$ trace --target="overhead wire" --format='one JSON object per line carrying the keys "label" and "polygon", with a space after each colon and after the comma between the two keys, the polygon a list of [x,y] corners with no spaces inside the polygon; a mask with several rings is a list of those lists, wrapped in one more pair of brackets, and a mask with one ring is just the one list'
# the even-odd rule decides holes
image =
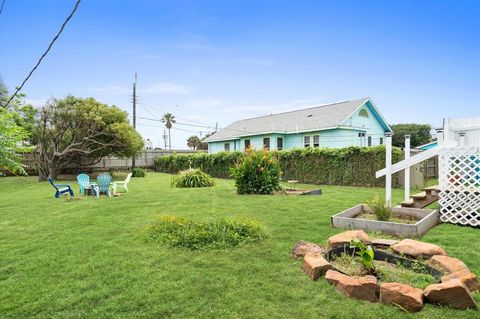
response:
{"label": "overhead wire", "polygon": [[[4,106],[6,108],[9,104],[23,87],[33,74],[47,55],[53,46],[53,45],[59,37],[65,28],[67,24],[71,19],[77,10],[81,1],[82,0],[77,0],[76,4],[71,12],[64,21],[56,35],[54,37],[49,44],[46,50],[40,57],[35,65],[28,74],[27,76],[22,82],[20,86],[16,87],[16,89]],[[5,1],[1,4],[3,9],[3,5]]]}

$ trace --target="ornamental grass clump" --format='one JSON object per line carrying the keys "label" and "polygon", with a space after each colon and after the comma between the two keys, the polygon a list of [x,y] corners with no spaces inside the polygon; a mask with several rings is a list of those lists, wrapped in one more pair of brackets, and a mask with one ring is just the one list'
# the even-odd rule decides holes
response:
{"label": "ornamental grass clump", "polygon": [[239,246],[238,245],[260,241],[266,238],[266,234],[261,226],[255,222],[246,220],[231,220],[223,219],[207,221],[200,221],[187,218],[172,216],[160,216],[153,221],[146,227],[145,232],[148,239],[171,248],[185,248],[193,250],[221,249]]}
{"label": "ornamental grass clump", "polygon": [[281,175],[281,171],[279,163],[272,152],[265,149],[261,151],[248,148],[236,167],[231,169],[231,174],[235,182],[238,194],[271,194],[277,190],[281,190],[280,181]]}
{"label": "ornamental grass clump", "polygon": [[198,169],[189,168],[189,169],[181,171],[176,175],[173,176],[171,180],[171,187],[182,188],[191,188],[208,187],[212,187],[215,183],[212,177],[206,173]]}
{"label": "ornamental grass clump", "polygon": [[392,212],[391,208],[387,206],[385,200],[382,199],[378,197],[375,197],[374,199],[368,202],[367,203],[370,209],[373,213],[378,221],[389,221],[391,217],[392,213]]}

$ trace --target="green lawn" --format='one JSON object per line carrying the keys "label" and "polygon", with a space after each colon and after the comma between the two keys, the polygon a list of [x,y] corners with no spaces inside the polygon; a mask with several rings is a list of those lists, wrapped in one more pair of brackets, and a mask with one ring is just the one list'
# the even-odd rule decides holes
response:
{"label": "green lawn", "polygon": [[[300,262],[290,259],[290,249],[299,238],[325,244],[328,237],[341,231],[330,227],[330,216],[342,210],[372,198],[374,193],[383,194],[381,189],[322,186],[324,196],[240,196],[235,194],[232,181],[217,179],[217,187],[204,189],[170,189],[169,184],[170,175],[149,173],[146,178],[133,178],[129,186],[130,192],[119,198],[82,198],[79,202],[53,199],[53,189],[48,183],[38,183],[35,178],[0,178],[0,318],[294,318],[469,318],[480,317],[479,312],[455,310],[428,305],[421,312],[414,315],[407,314],[396,308],[378,303],[361,302],[345,298],[323,280],[312,282],[300,269]],[[143,228],[157,213],[204,218],[241,216],[257,220],[265,226],[269,238],[263,242],[221,251],[197,252],[179,249],[167,249],[145,241],[141,234]],[[435,228],[423,238],[426,241],[442,245],[451,256],[461,258],[475,273],[480,274],[480,230],[445,224]],[[397,201],[403,197],[401,190],[394,190],[394,196]],[[474,297],[480,302],[480,293]]]}

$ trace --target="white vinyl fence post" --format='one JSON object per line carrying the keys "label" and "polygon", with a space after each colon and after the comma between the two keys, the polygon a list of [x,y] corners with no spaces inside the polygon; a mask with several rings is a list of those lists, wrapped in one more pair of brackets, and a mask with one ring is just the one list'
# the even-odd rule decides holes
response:
{"label": "white vinyl fence post", "polygon": [[386,140],[386,173],[385,177],[386,199],[386,205],[387,207],[391,207],[391,188],[392,184],[391,177],[392,153],[392,137],[393,133],[389,132],[385,134]]}
{"label": "white vinyl fence post", "polygon": [[[407,201],[410,199],[410,166],[408,166],[404,171],[404,200]],[[410,135],[405,135],[404,159],[405,158],[406,159],[410,158]]]}
{"label": "white vinyl fence post", "polygon": [[444,141],[444,130],[442,129],[437,129],[436,131],[437,135],[436,133],[437,142],[437,146],[440,146]]}
{"label": "white vinyl fence post", "polygon": [[466,133],[462,132],[460,132],[459,134],[458,132],[459,138],[459,145],[460,147],[464,147],[465,145],[465,137]]}

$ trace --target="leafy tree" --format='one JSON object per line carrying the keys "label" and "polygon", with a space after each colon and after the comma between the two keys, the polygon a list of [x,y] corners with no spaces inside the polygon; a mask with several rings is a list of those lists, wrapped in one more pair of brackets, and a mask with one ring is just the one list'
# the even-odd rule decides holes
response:
{"label": "leafy tree", "polygon": [[173,123],[176,123],[175,117],[170,113],[165,113],[162,118],[162,122],[165,123],[166,128],[168,129],[169,143],[169,150],[171,150],[171,129],[173,125]]}
{"label": "leafy tree", "polygon": [[203,139],[195,135],[190,137],[187,140],[187,146],[193,149],[194,150],[206,150],[208,147],[207,143],[203,142]]}
{"label": "leafy tree", "polygon": [[0,107],[4,107],[9,98],[8,91],[1,77],[0,78]]}
{"label": "leafy tree", "polygon": [[143,149],[143,139],[128,122],[127,113],[114,106],[109,106],[99,102],[92,98],[80,98],[69,96],[64,99],[54,99],[48,102],[39,112],[33,134],[34,141],[37,146],[37,161],[39,172],[39,179],[44,180],[49,175],[54,179],[62,169],[72,164],[92,165],[99,162],[105,156],[132,157]]}
{"label": "leafy tree", "polygon": [[22,160],[21,154],[31,150],[32,149],[23,143],[27,138],[28,136],[24,129],[16,124],[13,115],[5,110],[0,109],[0,168],[16,174],[26,174]]}
{"label": "leafy tree", "polygon": [[431,126],[427,124],[397,124],[391,126],[394,133],[392,140],[392,145],[399,147],[404,147],[404,135],[411,135],[411,147],[416,147],[430,142],[431,140],[430,129],[431,131]]}
{"label": "leafy tree", "polygon": [[[25,94],[21,93],[16,95],[14,99],[10,102],[8,107],[5,109],[13,115],[14,120],[17,125],[23,127],[28,136],[28,139],[31,139],[32,132],[36,114],[37,110],[31,105],[25,103]],[[6,103],[10,97],[8,91],[0,76],[0,106],[4,107]]]}

